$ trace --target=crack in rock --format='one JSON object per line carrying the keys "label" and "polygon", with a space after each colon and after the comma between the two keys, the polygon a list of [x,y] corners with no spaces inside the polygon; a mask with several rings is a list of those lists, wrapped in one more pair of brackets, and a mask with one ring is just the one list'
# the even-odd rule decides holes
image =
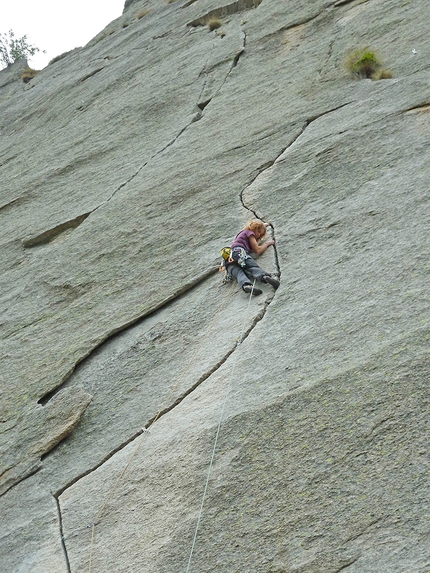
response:
{"label": "crack in rock", "polygon": [[207,25],[208,21],[214,18],[221,18],[235,14],[251,10],[257,8],[262,2],[262,0],[238,0],[233,3],[216,8],[208,12],[202,16],[194,20],[187,25],[191,27],[203,26]]}
{"label": "crack in rock", "polygon": [[[105,201],[95,208],[92,212],[94,212],[99,209],[106,204],[122,189],[137,177],[144,168],[155,158],[177,142],[177,141],[190,126],[197,121],[201,119],[202,115],[202,110],[205,106],[205,104],[202,109],[199,104],[199,99],[198,97],[196,105],[199,109],[196,115],[192,118],[190,122],[181,129],[177,135],[173,138],[165,145],[157,151],[132,174],[126,181],[119,185]],[[201,94],[203,90],[201,90],[200,93]]]}
{"label": "crack in rock", "polygon": [[[122,189],[137,177],[144,168],[155,158],[177,142],[177,141],[190,126],[203,117],[202,111],[212,100],[213,96],[202,102],[199,101],[204,89],[206,80],[200,92],[196,105],[199,110],[187,125],[184,126],[175,137],[170,140],[167,144],[157,151],[146,161],[125,181],[118,186],[105,201],[96,207],[91,211],[80,216],[72,220],[59,225],[32,238],[22,241],[25,248],[37,246],[49,243],[60,234],[67,230],[78,226],[90,215],[108,203]],[[243,31],[243,47],[234,57],[230,68],[226,75],[224,80],[216,93],[220,92],[231,72],[237,65],[242,54],[244,53],[246,44],[246,33]],[[82,79],[81,81],[102,70],[102,67],[91,74]],[[7,207],[9,203],[0,208]]]}
{"label": "crack in rock", "polygon": [[79,82],[81,83],[92,77],[104,69],[104,67],[101,67],[89,73],[80,79]]}
{"label": "crack in rock", "polygon": [[13,199],[4,204],[0,205],[0,210],[6,210],[12,206],[13,205],[19,202],[22,198],[23,197],[17,197]]}
{"label": "crack in rock", "polygon": [[[175,143],[178,139],[188,128],[194,122],[201,118],[200,110],[187,125],[183,127],[175,137],[163,147],[155,153],[144,163],[124,182],[117,187],[106,200],[89,212],[83,214],[73,219],[60,224],[31,238],[23,240],[22,244],[24,248],[29,248],[46,245],[68,230],[74,230],[79,226],[92,214],[112,200],[117,193],[137,177],[142,170],[148,165],[148,163]],[[0,210],[7,208],[20,200],[20,197],[0,206]]]}
{"label": "crack in rock", "polygon": [[357,532],[351,535],[346,539],[345,539],[343,543],[345,544],[355,540],[364,535],[368,532],[368,530],[378,523],[381,522],[382,518],[376,518],[369,523],[363,527]]}
{"label": "crack in rock", "polygon": [[367,2],[369,0],[339,0],[333,3],[332,5],[336,8],[341,7],[350,4],[362,4]]}
{"label": "crack in rock", "polygon": [[[305,121],[300,131],[294,139],[290,142],[273,162],[272,165],[264,168],[267,169],[269,168],[274,164],[278,163],[285,160],[288,153],[292,146],[296,144],[298,140],[302,137],[309,126],[314,122],[324,116],[336,111],[353,103],[351,100],[347,102],[314,116],[312,116]],[[261,173],[259,173],[254,180],[261,175]]]}
{"label": "crack in rock", "polygon": [[407,114],[425,113],[429,113],[430,111],[430,103],[426,102],[419,105],[406,109],[404,113]]}
{"label": "crack in rock", "polygon": [[[275,295],[273,292],[267,296],[264,306],[254,317],[250,325],[246,331],[240,335],[240,339],[228,350],[224,354],[222,358],[212,367],[200,376],[198,380],[171,403],[146,422],[143,428],[112,450],[95,466],[83,473],[77,476],[54,494],[57,501],[59,515],[60,531],[63,547],[67,563],[70,571],[70,566],[68,560],[66,546],[64,540],[59,499],[61,494],[81,479],[97,470],[116,454],[138,438],[145,435],[146,431],[162,417],[166,415],[177,407],[200,386],[222,367],[230,357],[250,334],[265,315],[269,306]],[[164,302],[151,312],[159,310],[175,298],[184,294],[214,272],[213,268],[209,273],[198,281],[191,285],[180,293]],[[279,277],[281,275],[278,255],[275,247],[274,249],[275,261]],[[236,57],[229,72],[236,66],[243,49]],[[119,329],[111,336],[135,324],[137,320]],[[240,198],[244,208],[252,212],[243,202],[242,191]],[[264,169],[268,168],[274,164],[275,160],[268,163]],[[148,317],[148,313],[143,317],[139,317],[138,321]],[[91,350],[92,354],[100,345]],[[246,42],[246,36],[244,33],[244,46]]]}
{"label": "crack in rock", "polygon": [[[201,112],[222,89],[232,71],[237,65],[241,56],[245,50],[247,37],[245,32],[242,31],[243,36],[242,47],[236,54],[233,59],[231,65],[220,85],[212,94],[201,101],[207,85],[210,74],[215,68],[227,62],[231,58],[227,58],[222,61],[219,61],[208,69],[208,59],[206,62],[200,75],[205,74],[206,77],[201,90],[198,100],[197,106]],[[197,120],[204,116],[199,112]]]}
{"label": "crack in rock", "polygon": [[[242,190],[239,196],[242,206],[251,213],[257,218],[264,221],[263,216],[259,215],[257,211],[251,208],[251,206],[247,205],[244,198],[244,195],[249,188],[254,185],[259,177],[264,176],[264,173],[273,167],[273,166],[286,151],[298,138],[303,132],[306,126],[304,126],[299,133],[292,143],[282,149],[280,153],[272,160],[268,161],[257,169],[257,173],[247,186]],[[281,269],[279,257],[276,246],[275,234],[275,230],[272,224],[272,233],[275,244],[273,245],[274,251],[275,264],[277,271],[278,276],[281,277]]]}
{"label": "crack in rock", "polygon": [[344,570],[349,567],[357,561],[359,561],[358,560],[360,556],[359,556],[352,558],[349,560],[339,568],[334,571],[333,573],[339,573],[339,572]]}
{"label": "crack in rock", "polygon": [[[353,102],[347,102],[342,104],[314,116],[312,116],[305,121],[297,134],[287,146],[285,146],[275,158],[266,162],[257,169],[257,173],[245,188],[240,192],[240,200],[243,207],[252,213],[257,218],[264,220],[264,217],[257,212],[257,210],[251,208],[251,206],[247,205],[244,198],[246,191],[256,184],[258,179],[265,176],[266,172],[272,168],[276,164],[285,160],[287,153],[296,142],[302,137],[309,126],[314,122],[322,117],[338,110],[348,105]],[[279,276],[281,276],[281,271],[279,258],[275,243],[274,248],[275,262]],[[272,225],[273,233],[273,237],[275,240],[275,230]]]}
{"label": "crack in rock", "polygon": [[109,341],[114,337],[160,310],[179,298],[183,296],[196,286],[203,282],[209,277],[218,271],[217,267],[213,267],[203,273],[181,287],[168,297],[153,308],[125,323],[116,327],[94,346],[79,360],[72,367],[61,380],[58,385],[39,398],[38,403],[44,405],[50,401],[55,395],[63,389],[78,366],[83,364],[87,360],[104,344]]}
{"label": "crack in rock", "polygon": [[[139,432],[135,433],[130,437],[111,451],[96,465],[79,475],[69,482],[55,493],[57,500],[61,494],[81,479],[97,470],[116,454],[142,435],[158,420],[176,408],[204,382],[220,369],[221,367],[251,333],[257,324],[265,315],[267,310],[275,295],[273,292],[267,296],[264,306],[255,316],[247,330],[242,334],[233,347],[228,350],[220,360],[211,368],[200,376],[196,382],[173,401],[172,403],[161,410],[154,416],[148,420]],[[275,262],[278,274],[281,275],[281,271],[277,252],[274,246]],[[151,313],[161,309],[164,306],[173,301],[170,299],[155,309]],[[240,198],[244,208],[252,212],[257,216],[253,211],[244,204],[242,196],[242,191]],[[101,346],[99,345],[92,350],[91,354]],[[146,315],[138,320],[141,320],[148,317],[148,313]],[[269,162],[270,166],[274,164],[275,160]],[[126,327],[134,325],[137,321],[134,322]],[[191,288],[197,285],[193,284]],[[214,273],[213,269],[210,274]],[[115,334],[121,331],[118,330]]]}
{"label": "crack in rock", "polygon": [[51,242],[59,236],[69,230],[73,230],[80,226],[85,220],[93,211],[90,211],[58,225],[31,238],[23,240],[22,244],[24,248],[30,248],[38,246],[45,245]]}
{"label": "crack in rock", "polygon": [[246,32],[244,30],[243,32],[243,44],[242,48],[235,56],[233,60],[230,68],[226,75],[224,80],[221,85],[217,91],[217,93],[219,93],[223,87],[226,82],[232,71],[237,65],[241,56],[245,51],[246,44],[247,40]]}
{"label": "crack in rock", "polygon": [[291,32],[297,30],[303,29],[306,26],[311,23],[319,17],[323,12],[322,10],[315,15],[307,18],[299,18],[292,23],[281,27],[272,32],[268,33],[263,37],[266,39],[270,39],[275,36],[281,33]]}
{"label": "crack in rock", "polygon": [[[14,486],[40,469],[42,459],[69,435],[76,427],[92,399],[92,395],[88,394],[81,386],[64,389],[61,393],[57,393],[47,406],[43,407],[39,404],[35,404],[26,413],[24,424],[22,428],[23,433],[31,434],[33,441],[23,447],[20,443],[20,435],[12,436],[2,449],[3,464],[6,468],[1,477],[0,484],[0,496],[5,493]],[[17,462],[17,450],[20,454]]]}
{"label": "crack in rock", "polygon": [[[25,473],[22,475],[22,467],[17,463],[10,467],[6,468],[4,472],[0,476],[1,483],[5,481],[6,485],[1,487],[0,492],[0,498],[4,495],[11,489],[17,485],[21,483],[32,476],[38,472],[42,469],[42,465],[39,460],[33,462],[26,465],[24,469]],[[17,467],[17,473],[21,473],[22,477],[13,477],[9,482],[8,480],[9,476],[7,475],[12,472]]]}
{"label": "crack in rock", "polygon": [[60,540],[65,560],[66,566],[68,573],[71,573],[71,568],[64,536],[63,523],[61,509],[59,500],[54,494],[54,498],[56,505],[57,511],[60,536]]}
{"label": "crack in rock", "polygon": [[251,333],[264,316],[268,307],[273,299],[274,294],[268,294],[263,308],[256,314],[247,330],[241,335],[239,340],[237,340],[233,347],[226,351],[223,357],[219,359],[217,363],[206,372],[202,374],[196,382],[173,401],[172,403],[161,410],[155,415],[150,418],[139,431],[135,433],[122,443],[112,450],[96,465],[74,478],[64,486],[54,493],[55,497],[59,498],[61,494],[81,479],[97,470],[116,454],[145,433],[148,429],[154,425],[156,421],[175,409],[178,406],[211,376],[218,371],[221,367]]}

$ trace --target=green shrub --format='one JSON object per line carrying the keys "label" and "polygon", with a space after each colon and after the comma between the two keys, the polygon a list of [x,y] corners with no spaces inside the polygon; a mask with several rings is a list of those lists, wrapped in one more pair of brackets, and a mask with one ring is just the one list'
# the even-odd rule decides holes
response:
{"label": "green shrub", "polygon": [[367,47],[361,48],[354,51],[349,54],[345,63],[346,68],[354,77],[361,78],[370,78],[374,80],[392,78],[392,72],[383,68],[382,63],[376,53],[372,51]]}

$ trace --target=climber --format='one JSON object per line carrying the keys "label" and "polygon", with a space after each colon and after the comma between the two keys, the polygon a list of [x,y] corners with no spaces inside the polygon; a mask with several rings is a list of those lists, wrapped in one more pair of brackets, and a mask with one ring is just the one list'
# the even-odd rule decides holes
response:
{"label": "climber", "polygon": [[276,290],[279,286],[279,281],[269,273],[263,270],[251,256],[250,252],[260,255],[270,246],[275,244],[274,240],[270,239],[259,245],[259,241],[265,236],[270,223],[264,223],[259,220],[255,219],[250,221],[247,225],[235,238],[231,246],[230,256],[225,265],[227,273],[235,278],[239,284],[246,293],[251,293],[256,296],[262,294],[262,290],[258,288],[253,287],[250,279],[255,279],[273,286]]}

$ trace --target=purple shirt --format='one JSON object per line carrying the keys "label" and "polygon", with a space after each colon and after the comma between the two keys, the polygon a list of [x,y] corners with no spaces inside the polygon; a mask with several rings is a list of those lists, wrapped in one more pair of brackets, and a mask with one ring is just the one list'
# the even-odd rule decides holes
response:
{"label": "purple shirt", "polygon": [[253,231],[249,230],[242,230],[236,237],[233,242],[231,246],[231,248],[236,247],[242,247],[248,253],[252,252],[252,249],[249,240],[250,237],[253,236],[255,237],[255,233]]}

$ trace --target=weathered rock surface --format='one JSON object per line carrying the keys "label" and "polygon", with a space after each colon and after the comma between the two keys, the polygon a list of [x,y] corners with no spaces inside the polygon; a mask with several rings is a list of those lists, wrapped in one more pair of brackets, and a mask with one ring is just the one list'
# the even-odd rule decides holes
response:
{"label": "weathered rock surface", "polygon": [[[38,404],[34,405],[29,404],[21,413],[22,418],[13,425],[7,425],[4,429],[7,440],[3,452],[5,461],[2,474],[2,493],[19,481],[25,476],[39,470],[41,466],[40,461],[41,457],[49,453],[74,430],[91,400],[91,396],[78,385],[59,391],[44,407]],[[19,460],[16,465],[13,460]]]}
{"label": "weathered rock surface", "polygon": [[[0,506],[4,525],[0,539],[1,572],[61,573],[87,571],[263,571],[290,573],[428,573],[430,568],[429,485],[429,281],[430,49],[427,25],[430,9],[423,0],[293,2],[196,0],[165,3],[127,0],[123,14],[86,46],[55,61],[24,86],[19,78],[19,68],[0,71],[0,235],[1,435]],[[276,247],[263,254],[260,265],[281,275],[281,287],[249,302],[236,286],[223,285],[216,270],[219,251],[254,214],[272,223]],[[378,51],[394,78],[380,81],[350,79],[342,64],[348,52],[365,44]],[[195,547],[189,558],[220,415],[224,413]],[[220,17],[223,26],[211,33],[205,24],[210,17]]]}

